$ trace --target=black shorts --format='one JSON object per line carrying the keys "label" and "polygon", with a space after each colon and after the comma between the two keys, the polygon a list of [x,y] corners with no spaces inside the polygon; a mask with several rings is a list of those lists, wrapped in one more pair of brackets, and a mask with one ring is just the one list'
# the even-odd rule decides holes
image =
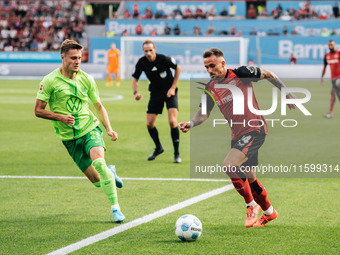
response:
{"label": "black shorts", "polygon": [[332,80],[332,84],[333,88],[334,88],[338,91],[340,91],[340,78],[334,80]]}
{"label": "black shorts", "polygon": [[232,140],[231,143],[231,147],[239,150],[243,152],[248,158],[246,162],[241,165],[243,166],[257,166],[258,164],[258,151],[259,149],[263,144],[265,140],[265,136],[267,136],[263,133],[259,133],[256,131],[252,132],[250,132],[244,135],[240,138],[236,140]]}
{"label": "black shorts", "polygon": [[166,103],[166,105],[167,109],[171,108],[175,108],[178,109],[178,105],[177,88],[176,91],[175,96],[168,98],[165,93],[165,95],[151,95],[149,101],[147,109],[147,113],[154,114],[162,114],[162,112],[164,107],[164,103]]}

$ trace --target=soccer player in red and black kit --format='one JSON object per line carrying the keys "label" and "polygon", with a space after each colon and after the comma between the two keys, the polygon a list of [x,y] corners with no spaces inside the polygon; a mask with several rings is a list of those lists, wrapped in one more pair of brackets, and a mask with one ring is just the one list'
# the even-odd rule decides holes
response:
{"label": "soccer player in red and black kit", "polygon": [[[268,129],[264,117],[253,113],[249,110],[247,100],[245,100],[244,111],[244,115],[233,115],[233,97],[231,91],[225,88],[216,88],[215,84],[224,84],[233,85],[241,89],[245,99],[248,99],[248,88],[252,88],[252,81],[257,81],[263,79],[268,79],[275,86],[280,89],[286,87],[275,74],[270,71],[251,66],[244,66],[234,69],[227,69],[223,52],[216,48],[212,48],[203,52],[204,63],[205,67],[211,78],[210,82],[206,84],[206,88],[218,103],[221,112],[230,125],[232,134],[231,149],[225,158],[223,162],[224,169],[230,178],[235,188],[244,199],[247,207],[246,227],[263,227],[268,222],[277,218],[278,214],[269,201],[267,195],[267,191],[255,175],[254,169],[258,164],[258,151],[264,142]],[[179,123],[180,130],[187,133],[189,129],[202,123],[208,118],[211,111],[214,106],[214,100],[208,96],[207,105],[207,114],[203,116],[200,109],[189,122],[183,122]],[[253,107],[259,111],[259,109],[254,92],[252,90],[252,97]],[[251,126],[239,125],[253,119],[258,120],[258,124],[251,120]],[[296,98],[293,94],[290,93],[285,96],[291,99]],[[263,214],[259,220],[257,218],[262,207]],[[295,109],[295,105],[288,105],[290,109]],[[246,168],[252,171],[241,171]],[[231,123],[237,123],[237,125],[231,125]]]}
{"label": "soccer player in red and black kit", "polygon": [[321,77],[321,85],[323,85],[323,78],[325,74],[327,65],[329,64],[330,66],[332,85],[330,104],[329,112],[323,115],[326,118],[332,118],[333,116],[333,112],[336,100],[336,95],[338,98],[340,102],[340,51],[335,49],[335,44],[334,40],[330,40],[328,44],[329,49],[330,51],[325,55],[324,60],[324,66]]}
{"label": "soccer player in red and black kit", "polygon": [[[177,96],[177,83],[180,73],[180,68],[175,59],[161,54],[157,54],[155,45],[150,39],[143,42],[143,51],[145,56],[139,59],[136,65],[135,72],[131,75],[133,76],[132,87],[135,100],[139,100],[143,97],[138,92],[138,80],[143,70],[150,81],[149,89],[150,93],[150,98],[147,109],[147,117],[146,124],[150,135],[154,142],[156,147],[153,153],[149,155],[148,160],[153,160],[160,154],[164,152],[164,150],[160,142],[157,129],[155,125],[157,115],[162,113],[165,102],[168,110],[168,119],[171,130],[171,134],[174,150],[174,163],[181,163],[181,160],[179,152],[179,132],[177,124],[178,101]],[[171,69],[175,70],[174,77],[172,74]]]}

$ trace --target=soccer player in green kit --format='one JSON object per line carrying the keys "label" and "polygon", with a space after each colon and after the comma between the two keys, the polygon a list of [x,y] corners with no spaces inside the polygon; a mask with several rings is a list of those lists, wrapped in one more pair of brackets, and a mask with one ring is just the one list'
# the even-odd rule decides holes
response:
{"label": "soccer player in green kit", "polygon": [[[79,68],[80,66],[83,46],[74,41],[66,39],[61,46],[61,52],[62,66],[58,68],[43,78],[37,96],[35,107],[35,114],[38,118],[51,119],[57,136],[63,143],[70,155],[78,166],[92,183],[97,187],[101,187],[111,203],[111,208],[115,222],[120,222],[124,221],[125,217],[120,210],[117,194],[116,187],[122,187],[122,180],[117,176],[113,166],[108,167],[104,159],[105,145],[102,136],[102,132],[97,118],[89,109],[88,98],[94,104],[98,115],[108,134],[114,142],[118,137],[116,132],[112,130],[107,112],[100,100],[97,86],[93,78]],[[48,102],[50,110],[45,110]]]}

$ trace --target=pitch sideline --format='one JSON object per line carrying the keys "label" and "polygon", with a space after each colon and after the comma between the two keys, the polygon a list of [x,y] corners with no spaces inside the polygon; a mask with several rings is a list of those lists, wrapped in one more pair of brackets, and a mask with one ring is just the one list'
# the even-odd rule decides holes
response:
{"label": "pitch sideline", "polygon": [[179,203],[157,211],[153,213],[146,215],[142,217],[100,233],[89,237],[77,242],[59,249],[47,254],[48,255],[65,255],[105,239],[132,228],[151,221],[191,205],[207,199],[223,193],[233,189],[234,188],[232,184],[230,184],[220,188],[207,192],[184,201]]}
{"label": "pitch sideline", "polygon": [[[129,180],[156,181],[194,181],[201,182],[199,181],[206,182],[230,182],[230,180],[226,179],[203,179],[183,178],[156,178],[130,177],[121,177],[121,179],[125,180]],[[69,176],[27,176],[7,175],[0,175],[0,179],[87,179],[87,177]]]}

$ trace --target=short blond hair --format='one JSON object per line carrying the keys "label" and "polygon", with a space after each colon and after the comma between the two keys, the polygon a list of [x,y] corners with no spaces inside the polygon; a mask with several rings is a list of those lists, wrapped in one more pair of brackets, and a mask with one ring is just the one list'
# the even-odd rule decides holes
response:
{"label": "short blond hair", "polygon": [[152,44],[155,49],[155,45],[153,41],[149,40],[145,40],[143,43],[143,46],[147,44]]}
{"label": "short blond hair", "polygon": [[83,50],[83,46],[76,42],[76,41],[68,39],[67,39],[63,41],[61,45],[60,52],[62,54],[67,54],[69,50],[73,49],[82,50]]}

